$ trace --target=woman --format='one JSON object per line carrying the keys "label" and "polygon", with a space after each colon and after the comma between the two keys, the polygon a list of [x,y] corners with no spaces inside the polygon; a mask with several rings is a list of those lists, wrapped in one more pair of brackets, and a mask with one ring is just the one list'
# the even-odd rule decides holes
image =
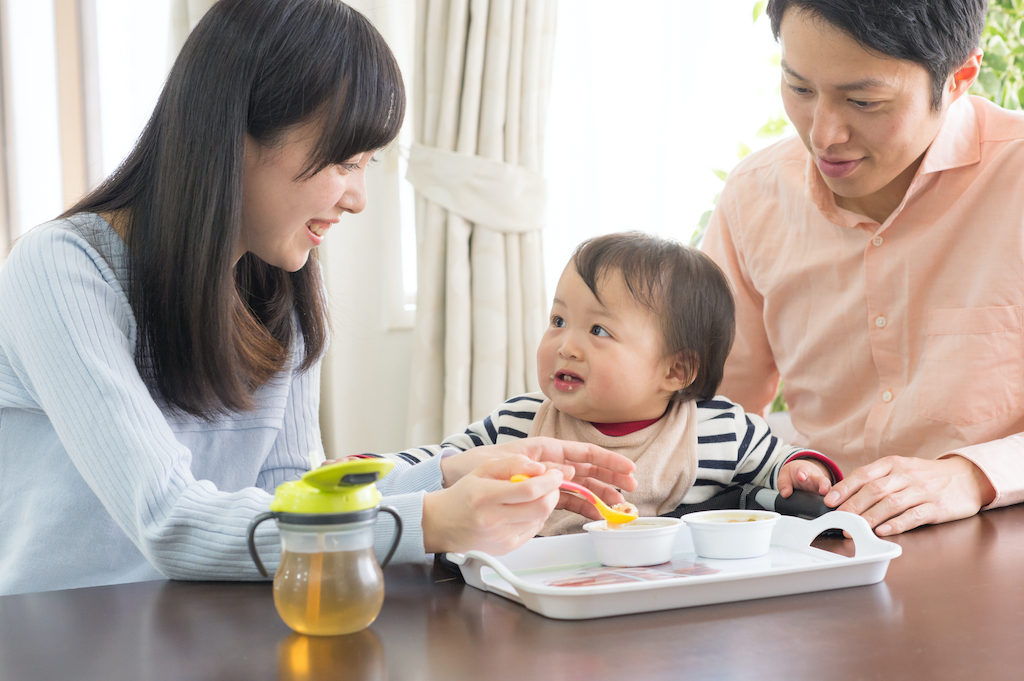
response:
{"label": "woman", "polygon": [[[358,213],[365,205],[363,174],[374,153],[395,138],[404,114],[405,98],[399,70],[383,39],[362,16],[336,0],[223,0],[210,10],[184,45],[140,141],[118,171],[59,219],[33,230],[15,246],[0,276],[0,594],[157,579],[257,579],[243,539],[250,518],[267,509],[274,488],[324,460],[317,418],[320,362],[329,334],[320,268],[311,252],[345,213]],[[500,554],[532,537],[557,502],[561,478],[577,470],[612,501],[619,496],[607,483],[631,489],[631,463],[599,448],[540,440],[519,446],[449,456],[413,467],[402,463],[380,486],[407,522],[397,560],[422,560],[427,552],[479,548]],[[256,536],[261,554],[273,570],[280,552],[275,528],[264,526]],[[516,472],[537,476],[527,483],[506,482]],[[382,546],[391,534],[388,520],[378,527]]]}

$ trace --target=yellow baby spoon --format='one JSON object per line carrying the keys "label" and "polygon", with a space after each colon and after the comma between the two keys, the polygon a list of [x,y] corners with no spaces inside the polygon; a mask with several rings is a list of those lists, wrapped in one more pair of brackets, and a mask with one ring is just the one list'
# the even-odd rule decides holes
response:
{"label": "yellow baby spoon", "polygon": [[[569,481],[563,481],[560,485],[561,489],[574,494],[593,504],[609,524],[619,525],[628,523],[637,519],[638,513],[627,513],[616,510],[608,506],[595,494],[586,487]],[[511,482],[520,482],[529,479],[528,475],[516,474],[511,477]]]}

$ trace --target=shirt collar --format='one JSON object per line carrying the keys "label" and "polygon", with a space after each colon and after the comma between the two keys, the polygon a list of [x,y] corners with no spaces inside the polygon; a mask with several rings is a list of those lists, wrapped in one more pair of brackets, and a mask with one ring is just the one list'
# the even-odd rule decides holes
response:
{"label": "shirt collar", "polygon": [[[949,107],[942,125],[928,149],[904,199],[889,220],[900,212],[907,199],[921,186],[925,177],[933,173],[974,164],[981,161],[980,135],[976,112],[968,97],[962,97]],[[834,195],[822,178],[812,156],[808,152],[806,172],[806,193],[826,220],[840,226],[855,227],[865,222],[865,217],[837,206]]]}

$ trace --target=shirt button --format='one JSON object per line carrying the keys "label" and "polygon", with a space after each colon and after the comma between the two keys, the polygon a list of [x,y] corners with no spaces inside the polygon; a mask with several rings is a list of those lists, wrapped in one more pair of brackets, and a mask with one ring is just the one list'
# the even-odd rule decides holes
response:
{"label": "shirt button", "polygon": [[872,240],[872,244],[877,247],[881,246],[883,242],[883,238],[880,236],[875,236]]}
{"label": "shirt button", "polygon": [[887,325],[887,320],[882,316],[880,316],[876,318],[875,322],[877,327],[879,328],[883,328]]}
{"label": "shirt button", "polygon": [[881,395],[883,402],[888,403],[892,401],[893,397],[893,396],[892,392],[887,390]]}

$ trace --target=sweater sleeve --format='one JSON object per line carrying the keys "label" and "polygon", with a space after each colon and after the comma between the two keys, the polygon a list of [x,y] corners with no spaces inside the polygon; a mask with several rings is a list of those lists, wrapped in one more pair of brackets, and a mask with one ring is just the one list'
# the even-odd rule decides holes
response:
{"label": "sweater sleeve", "polygon": [[[134,364],[135,330],[132,311],[114,275],[99,255],[81,238],[65,230],[41,228],[28,233],[13,250],[0,276],[0,341],[16,375],[39,408],[45,412],[73,464],[110,516],[157,570],[168,577],[178,579],[260,579],[246,549],[246,531],[252,517],[267,510],[271,497],[266,490],[251,486],[234,492],[221,491],[209,480],[196,480],[191,471],[191,452],[178,441]],[[263,523],[257,533],[257,545],[269,568],[278,563],[280,544],[273,523]]]}

